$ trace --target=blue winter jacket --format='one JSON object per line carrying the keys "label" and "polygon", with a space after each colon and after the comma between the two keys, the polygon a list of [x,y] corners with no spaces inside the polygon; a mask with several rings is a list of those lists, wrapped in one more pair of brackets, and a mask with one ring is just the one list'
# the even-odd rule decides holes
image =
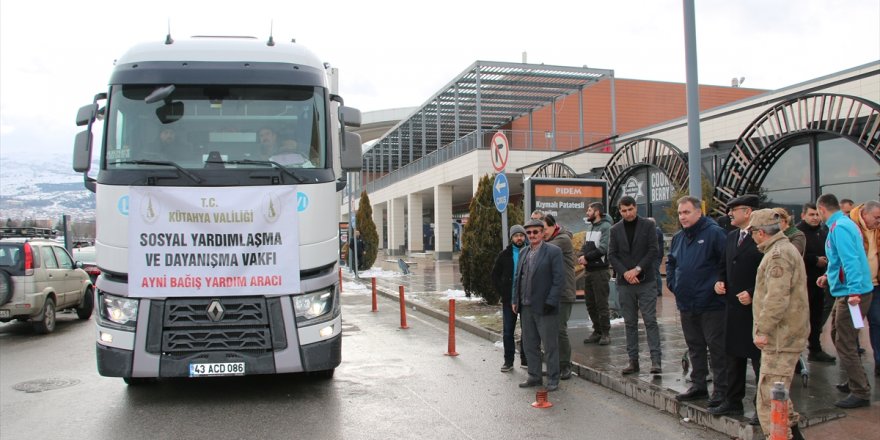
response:
{"label": "blue winter jacket", "polygon": [[837,211],[825,222],[829,229],[825,245],[828,262],[826,274],[831,295],[835,297],[840,297],[855,294],[864,294],[873,292],[873,284],[861,233],[858,226],[841,211]]}
{"label": "blue winter jacket", "polygon": [[722,310],[726,307],[723,298],[714,292],[714,285],[718,278],[718,271],[722,264],[726,241],[726,232],[713,220],[704,216],[693,225],[680,231],[673,237],[667,259],[667,286],[675,295],[677,307],[680,311],[697,312]]}

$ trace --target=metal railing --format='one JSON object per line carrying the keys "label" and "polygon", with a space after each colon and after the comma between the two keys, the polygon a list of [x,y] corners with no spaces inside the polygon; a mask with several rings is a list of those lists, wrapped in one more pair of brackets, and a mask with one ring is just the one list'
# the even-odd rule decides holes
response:
{"label": "metal railing", "polygon": [[[368,194],[419,174],[427,170],[478,149],[478,134],[475,130],[452,142],[377,179],[366,183],[365,188]],[[510,143],[510,150],[537,151],[556,151],[560,152],[569,151],[602,139],[607,137],[607,133],[584,133],[584,140],[582,146],[579,132],[558,132],[554,135],[550,132],[533,132],[530,146],[528,130],[487,130],[482,132],[483,138],[483,149],[488,149],[493,135],[498,131],[504,132]]]}

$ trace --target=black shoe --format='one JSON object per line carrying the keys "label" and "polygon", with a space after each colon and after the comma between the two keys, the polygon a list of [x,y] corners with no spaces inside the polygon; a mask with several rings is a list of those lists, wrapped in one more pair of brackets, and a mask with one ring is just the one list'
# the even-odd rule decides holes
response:
{"label": "black shoe", "polygon": [[799,429],[799,425],[795,424],[790,427],[792,435],[792,440],[805,440],[805,439]]}
{"label": "black shoe", "polygon": [[821,351],[810,352],[808,356],[808,361],[815,362],[830,363],[834,363],[836,360],[836,358],[820,350]]}
{"label": "black shoe", "polygon": [[597,333],[598,332],[593,332],[588,338],[584,339],[583,343],[586,344],[595,343],[599,342],[601,338],[601,334]]}
{"label": "black shoe", "polygon": [[744,411],[742,406],[736,406],[726,401],[720,404],[720,405],[708,408],[708,412],[714,416],[729,415],[743,415]]}
{"label": "black shoe", "polygon": [[756,412],[749,420],[748,423],[751,426],[760,426],[760,421]]}
{"label": "black shoe", "polygon": [[565,367],[561,369],[559,378],[561,379],[559,380],[568,380],[572,377],[572,372],[570,367]]}
{"label": "black shoe", "polygon": [[546,387],[546,391],[551,392],[558,390],[558,384],[548,384]]}
{"label": "black shoe", "polygon": [[675,397],[677,401],[689,401],[696,400],[708,397],[708,393],[706,389],[700,389],[692,387],[687,392],[676,395]]}
{"label": "black shoe", "polygon": [[522,361],[520,364],[520,368],[527,369],[528,367],[528,365],[526,361]]}
{"label": "black shoe", "polygon": [[847,382],[843,382],[845,383],[836,384],[835,386],[838,390],[839,391],[843,393],[849,394],[851,391]]}
{"label": "black shoe", "polygon": [[525,388],[541,386],[543,382],[539,381],[536,381],[528,380],[524,382],[523,382],[518,385],[521,388]]}
{"label": "black shoe", "polygon": [[504,363],[500,369],[501,372],[508,372],[512,370],[513,369],[513,365],[512,364]]}
{"label": "black shoe", "polygon": [[603,346],[611,344],[610,343],[610,336],[607,334],[603,334],[600,338],[598,344]]}
{"label": "black shoe", "polygon": [[707,406],[710,408],[717,407],[721,405],[725,400],[723,395],[722,394],[717,392],[713,392],[711,396],[707,401]]}
{"label": "black shoe", "polygon": [[850,394],[847,397],[834,403],[835,406],[842,408],[849,409],[870,406],[870,399],[862,399]]}
{"label": "black shoe", "polygon": [[623,375],[627,375],[639,372],[640,370],[639,362],[636,360],[630,360],[628,366],[623,369],[622,372]]}
{"label": "black shoe", "polygon": [[652,361],[652,366],[650,370],[651,375],[652,374],[660,374],[662,373],[662,369],[661,364],[659,361]]}

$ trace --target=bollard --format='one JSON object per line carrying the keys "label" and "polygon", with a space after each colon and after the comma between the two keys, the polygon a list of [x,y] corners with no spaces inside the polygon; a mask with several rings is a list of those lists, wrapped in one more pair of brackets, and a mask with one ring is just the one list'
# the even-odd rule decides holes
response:
{"label": "bollard", "polygon": [[378,311],[377,304],[377,299],[376,278],[372,277],[371,281],[372,289],[372,312],[376,312]]}
{"label": "bollard", "polygon": [[536,401],[531,404],[532,407],[543,409],[552,407],[553,405],[548,399],[548,392],[545,388],[540,390],[536,391]]}
{"label": "bollard", "polygon": [[451,356],[458,356],[455,347],[455,299],[451,298],[449,300],[449,326],[448,347],[448,352],[444,355]]}
{"label": "bollard", "polygon": [[788,393],[784,386],[784,382],[775,382],[771,394],[770,431],[769,440],[788,440],[789,423],[788,416],[789,412],[788,403]]}
{"label": "bollard", "polygon": [[339,292],[342,293],[343,289],[343,284],[342,267],[340,266],[338,271],[339,281]]}
{"label": "bollard", "polygon": [[400,329],[408,329],[406,318],[406,307],[404,293],[404,286],[400,284],[399,289],[400,313]]}

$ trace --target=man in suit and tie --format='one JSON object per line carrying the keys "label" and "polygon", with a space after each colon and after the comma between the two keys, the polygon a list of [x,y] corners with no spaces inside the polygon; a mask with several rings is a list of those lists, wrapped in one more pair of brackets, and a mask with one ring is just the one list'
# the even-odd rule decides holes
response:
{"label": "man in suit and tie", "polygon": [[621,371],[624,375],[639,372],[638,327],[638,313],[641,312],[645,326],[652,366],[650,372],[654,374],[661,374],[661,354],[659,328],[656,317],[656,304],[657,300],[654,265],[657,264],[658,244],[654,222],[638,216],[635,198],[624,195],[617,204],[623,220],[611,226],[608,259],[611,266],[617,274],[617,286],[621,309],[625,324],[626,344],[630,364]]}
{"label": "man in suit and tie", "polygon": [[[738,228],[728,233],[718,279],[714,287],[715,293],[722,296],[726,303],[725,318],[726,316],[725,347],[727,358],[727,372],[728,386],[723,401],[716,406],[709,407],[709,413],[715,415],[743,415],[743,399],[745,395],[747,362],[750,358],[755,377],[759,377],[761,353],[754,344],[752,335],[753,321],[752,300],[754,293],[757,272],[763,256],[747,229],[751,218],[751,213],[759,207],[759,196],[747,194],[731,200],[728,204],[728,214],[731,220],[731,225]],[[752,420],[757,424],[757,417]]]}
{"label": "man in suit and tie", "polygon": [[524,388],[542,385],[542,362],[540,349],[543,343],[546,360],[548,381],[546,391],[554,391],[558,389],[560,374],[558,339],[558,317],[560,297],[565,280],[563,255],[559,248],[549,243],[544,242],[544,223],[539,220],[529,220],[524,226],[529,243],[528,247],[520,252],[520,260],[516,271],[512,302],[513,313],[521,312],[522,339],[528,365],[528,378],[525,382],[519,383],[519,387]]}

